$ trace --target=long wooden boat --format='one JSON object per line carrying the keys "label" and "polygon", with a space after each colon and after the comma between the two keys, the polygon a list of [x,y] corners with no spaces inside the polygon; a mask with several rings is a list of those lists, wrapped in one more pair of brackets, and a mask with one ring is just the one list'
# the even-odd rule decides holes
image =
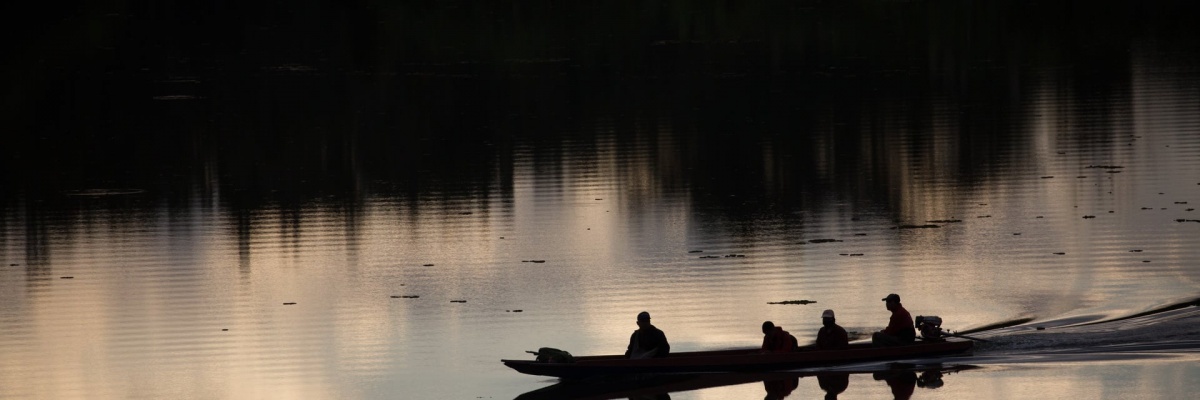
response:
{"label": "long wooden boat", "polygon": [[[920,385],[921,380],[936,377],[939,383],[944,375],[979,368],[972,365],[914,364],[890,363],[885,365],[851,369],[794,371],[665,374],[600,377],[583,380],[561,380],[554,384],[519,395],[515,400],[598,400],[623,398],[650,398],[657,395],[760,382],[764,382],[764,388],[770,395],[774,391],[787,392],[796,388],[797,380],[815,376],[825,390],[823,379],[830,378],[848,384],[849,374],[872,374],[885,381],[890,376],[901,376],[907,372],[915,378],[918,372],[922,375],[913,384]],[[776,393],[775,399],[786,397],[785,393]]]}
{"label": "long wooden boat", "polygon": [[972,341],[946,340],[942,341],[921,341],[908,345],[888,347],[872,347],[869,343],[853,344],[842,350],[826,350],[804,349],[788,353],[760,353],[758,349],[745,349],[673,353],[664,358],[644,359],[626,359],[621,355],[577,356],[573,363],[551,363],[528,360],[500,360],[507,366],[521,373],[570,379],[582,379],[600,376],[646,374],[777,371],[783,370],[871,361],[903,359],[966,353],[974,347]]}

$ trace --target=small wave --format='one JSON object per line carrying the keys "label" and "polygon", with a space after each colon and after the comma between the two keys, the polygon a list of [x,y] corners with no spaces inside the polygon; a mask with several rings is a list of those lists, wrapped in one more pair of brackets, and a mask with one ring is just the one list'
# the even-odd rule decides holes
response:
{"label": "small wave", "polygon": [[299,64],[283,64],[285,65],[263,67],[263,71],[280,72],[303,73],[317,72],[318,68],[311,66]]}
{"label": "small wave", "polygon": [[153,96],[152,99],[160,101],[172,101],[193,100],[198,99],[201,97],[190,95],[163,95],[161,96]]}
{"label": "small wave", "polygon": [[144,189],[123,188],[125,189],[88,189],[72,190],[64,192],[65,195],[70,196],[103,196],[126,195],[145,193]]}

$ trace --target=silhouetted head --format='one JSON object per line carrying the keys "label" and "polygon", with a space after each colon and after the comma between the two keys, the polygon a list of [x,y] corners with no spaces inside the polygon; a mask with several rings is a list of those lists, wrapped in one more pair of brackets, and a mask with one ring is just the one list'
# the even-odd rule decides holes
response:
{"label": "silhouetted head", "polygon": [[765,321],[762,325],[762,331],[765,335],[773,330],[774,330],[775,326],[772,321]]}
{"label": "silhouetted head", "polygon": [[647,311],[643,311],[637,315],[637,324],[640,328],[644,328],[651,325],[650,319],[650,315]]}
{"label": "silhouetted head", "polygon": [[833,310],[825,310],[822,314],[822,322],[824,326],[830,326],[835,325],[835,316]]}
{"label": "silhouetted head", "polygon": [[888,295],[882,299],[885,303],[886,307],[889,311],[894,310],[896,306],[900,305],[901,300],[899,295],[893,293]]}

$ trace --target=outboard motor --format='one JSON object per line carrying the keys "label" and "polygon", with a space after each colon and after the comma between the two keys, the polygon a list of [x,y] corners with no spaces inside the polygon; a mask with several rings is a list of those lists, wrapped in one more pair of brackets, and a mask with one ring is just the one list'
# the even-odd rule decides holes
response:
{"label": "outboard motor", "polygon": [[915,328],[920,331],[923,339],[928,340],[939,340],[945,335],[941,328],[942,320],[939,316],[917,316],[915,319]]}

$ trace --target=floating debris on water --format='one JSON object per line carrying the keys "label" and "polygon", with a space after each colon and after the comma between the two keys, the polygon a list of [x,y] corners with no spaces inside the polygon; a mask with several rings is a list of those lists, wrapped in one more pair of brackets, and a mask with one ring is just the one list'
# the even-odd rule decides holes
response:
{"label": "floating debris on water", "polygon": [[729,255],[724,255],[725,258],[743,258],[746,256],[742,254],[727,254]]}
{"label": "floating debris on water", "polygon": [[702,250],[691,250],[687,252],[690,253],[701,253],[704,251]]}
{"label": "floating debris on water", "polygon": [[229,329],[226,328],[222,329],[222,331],[229,331],[227,330]]}
{"label": "floating debris on water", "polygon": [[[1193,208],[1188,208],[1184,211],[1188,211],[1188,212],[1196,210]],[[14,265],[15,267],[15,264]]]}
{"label": "floating debris on water", "polygon": [[985,215],[981,216],[977,216],[977,218],[990,218],[993,216],[989,215]]}
{"label": "floating debris on water", "polygon": [[464,300],[452,300],[449,302],[454,303],[465,303],[468,301]]}
{"label": "floating debris on water", "polygon": [[1095,169],[1120,169],[1125,168],[1124,166],[1120,166],[1100,165],[1090,165],[1084,168]]}
{"label": "floating debris on water", "polygon": [[1188,202],[1186,201],[1178,201],[1174,202],[1174,204],[1188,204]]}
{"label": "floating debris on water", "polygon": [[1056,252],[1052,254],[1059,255],[1064,255],[1067,253],[1063,252]]}
{"label": "floating debris on water", "polygon": [[940,228],[940,225],[928,224],[922,225],[901,225],[892,229],[921,229],[936,228]]}
{"label": "floating debris on water", "polygon": [[1079,179],[1087,178],[1087,176],[1079,175],[1081,176],[1077,176],[1076,178],[1081,178]]}
{"label": "floating debris on water", "polygon": [[1153,210],[1153,208],[1149,207],[1143,207],[1140,209],[1145,210]]}
{"label": "floating debris on water", "polygon": [[1093,219],[1097,217],[1093,215],[1092,215],[1085,215],[1081,218],[1086,219]]}
{"label": "floating debris on water", "polygon": [[283,305],[294,305],[298,303],[292,302],[284,302]]}
{"label": "floating debris on water", "polygon": [[1043,216],[1039,216],[1041,215],[1035,217],[1038,219],[1041,219],[1045,217]]}
{"label": "floating debris on water", "polygon": [[1041,176],[1041,179],[1047,179],[1054,178],[1054,176]]}
{"label": "floating debris on water", "polygon": [[421,266],[427,267],[431,267],[435,265],[436,264],[424,264]]}
{"label": "floating debris on water", "polygon": [[855,233],[854,236],[867,236],[867,234],[865,233]]}
{"label": "floating debris on water", "polygon": [[932,223],[960,223],[963,221],[959,219],[946,219],[944,220],[930,220],[925,222]]}
{"label": "floating debris on water", "polygon": [[470,212],[460,212],[459,215],[471,215],[474,213]]}
{"label": "floating debris on water", "polygon": [[807,242],[814,243],[826,243],[839,242],[843,242],[842,240],[836,239],[812,239]]}
{"label": "floating debris on water", "polygon": [[75,277],[71,276],[64,276],[60,277],[60,279],[72,279]]}
{"label": "floating debris on water", "polygon": [[419,295],[392,295],[391,298],[397,298],[414,299],[419,298]]}
{"label": "floating debris on water", "polygon": [[719,256],[713,255],[708,255],[704,256],[700,256],[699,258],[704,259],[713,259],[720,258]]}
{"label": "floating debris on water", "polygon": [[1195,222],[1200,223],[1200,220],[1194,219],[1176,219],[1176,222]]}
{"label": "floating debris on water", "polygon": [[808,300],[786,300],[788,301],[772,302],[768,302],[768,304],[791,305],[804,305],[816,303],[816,301]]}
{"label": "floating debris on water", "polygon": [[506,312],[512,312],[519,313],[524,311],[520,309],[517,309],[513,310],[506,310]]}
{"label": "floating debris on water", "polygon": [[1141,252],[1144,250],[1138,249],[1133,249],[1135,250],[1130,250],[1130,252]]}
{"label": "floating debris on water", "polygon": [[9,266],[18,266],[20,265],[16,263],[13,263],[9,264]]}
{"label": "floating debris on water", "polygon": [[523,263],[544,263],[547,261],[545,260],[522,260]]}
{"label": "floating debris on water", "polygon": [[1110,170],[1108,171],[1104,171],[1107,173],[1119,173],[1123,171],[1118,170]]}
{"label": "floating debris on water", "polygon": [[1152,261],[1150,260],[1144,260],[1141,262],[1145,263],[1149,263]]}

